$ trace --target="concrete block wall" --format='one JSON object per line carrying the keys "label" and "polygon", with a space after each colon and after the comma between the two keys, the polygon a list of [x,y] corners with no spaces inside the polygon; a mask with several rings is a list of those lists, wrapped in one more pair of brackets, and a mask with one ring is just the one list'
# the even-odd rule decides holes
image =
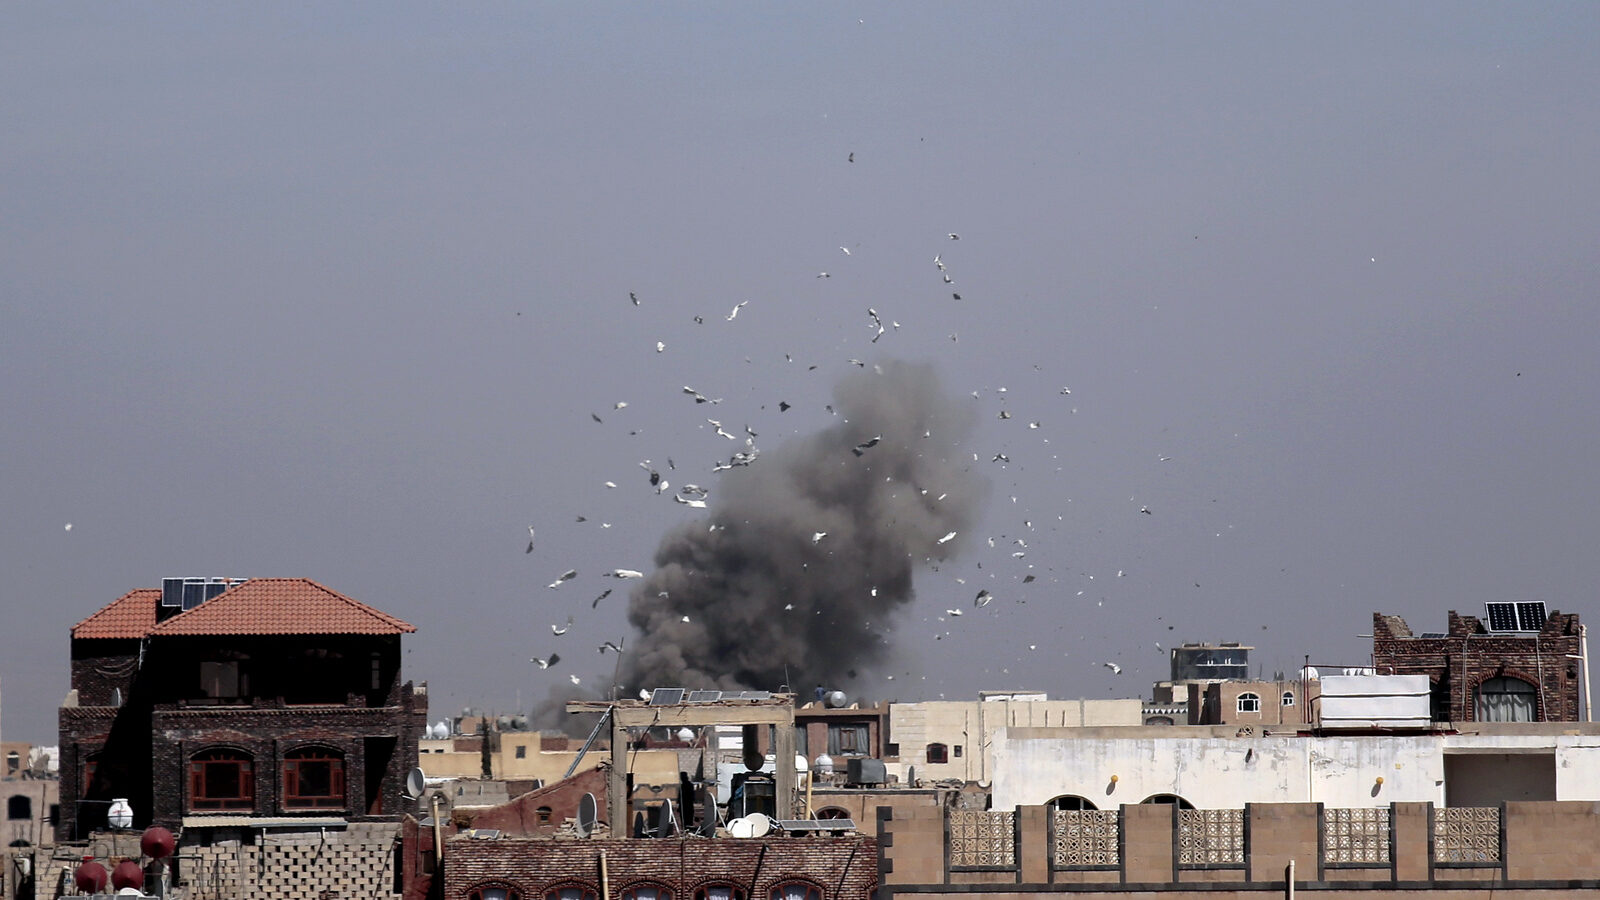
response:
{"label": "concrete block wall", "polygon": [[251,847],[234,843],[186,849],[180,853],[180,886],[192,900],[326,900],[360,898],[391,900],[395,897],[395,846],[392,841],[319,843],[305,839]]}

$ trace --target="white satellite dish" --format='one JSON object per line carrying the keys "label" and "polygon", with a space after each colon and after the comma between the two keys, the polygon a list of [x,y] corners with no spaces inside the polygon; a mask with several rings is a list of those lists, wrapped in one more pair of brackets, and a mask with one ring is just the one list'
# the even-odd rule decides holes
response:
{"label": "white satellite dish", "polygon": [[660,838],[670,837],[676,830],[676,819],[672,800],[666,799],[660,814],[656,836]]}
{"label": "white satellite dish", "polygon": [[580,799],[575,827],[576,832],[579,837],[587,837],[591,835],[596,824],[598,808],[596,799],[592,793],[586,792]]}
{"label": "white satellite dish", "polygon": [[751,832],[750,837],[762,837],[768,834],[772,826],[772,820],[763,813],[755,812],[745,817],[749,823]]}
{"label": "white satellite dish", "polygon": [[415,800],[421,796],[425,789],[425,776],[423,770],[419,767],[414,767],[407,773],[404,790],[405,796],[409,799]]}
{"label": "white satellite dish", "polygon": [[748,838],[753,836],[754,829],[750,820],[744,816],[728,821],[727,828],[730,835],[735,838]]}

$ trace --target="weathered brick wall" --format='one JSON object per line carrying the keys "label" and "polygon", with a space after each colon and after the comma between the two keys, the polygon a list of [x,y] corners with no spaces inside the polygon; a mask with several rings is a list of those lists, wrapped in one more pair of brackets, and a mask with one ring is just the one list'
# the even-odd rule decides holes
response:
{"label": "weathered brick wall", "polygon": [[1567,657],[1579,653],[1578,615],[1552,612],[1538,636],[1486,631],[1477,617],[1460,615],[1450,610],[1446,638],[1409,638],[1410,630],[1400,618],[1374,613],[1373,663],[1379,674],[1425,674],[1430,677],[1434,720],[1464,722],[1476,720],[1476,692],[1484,680],[1510,676],[1538,686],[1539,721],[1580,721],[1579,691],[1580,677],[1576,660]]}
{"label": "weathered brick wall", "polygon": [[874,838],[859,835],[834,838],[819,837],[747,839],[575,840],[504,840],[482,841],[459,838],[446,841],[444,900],[464,900],[473,888],[490,883],[518,890],[522,897],[539,898],[558,885],[572,885],[600,891],[600,852],[605,852],[611,898],[633,885],[644,883],[668,887],[676,898],[690,898],[698,887],[719,883],[738,885],[753,900],[765,900],[775,886],[788,882],[807,882],[821,889],[823,900],[867,900],[877,881],[877,844]]}

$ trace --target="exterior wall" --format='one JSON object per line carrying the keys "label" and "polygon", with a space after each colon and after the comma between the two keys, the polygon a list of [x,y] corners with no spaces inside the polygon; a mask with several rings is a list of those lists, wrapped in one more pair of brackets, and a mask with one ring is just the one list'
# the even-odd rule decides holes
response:
{"label": "exterior wall", "polygon": [[847,817],[854,820],[858,830],[870,830],[879,807],[888,807],[897,814],[903,810],[926,808],[943,808],[950,791],[935,789],[904,789],[882,790],[852,789],[819,789],[812,790],[810,803],[812,815],[824,810],[843,810]]}
{"label": "exterior wall", "polygon": [[[1189,724],[1196,725],[1206,724],[1265,726],[1296,726],[1310,724],[1310,715],[1314,705],[1310,701],[1317,696],[1318,681],[1283,680],[1279,681],[1231,681],[1189,685]],[[1256,712],[1240,712],[1238,699],[1245,693],[1255,694],[1259,702]],[[1282,702],[1285,692],[1292,694],[1294,702],[1286,707]]]}
{"label": "exterior wall", "polygon": [[[1038,900],[1052,895],[1079,898],[1147,896],[1209,898],[1286,897],[1286,869],[1293,862],[1295,887],[1315,896],[1390,898],[1444,895],[1460,898],[1553,898],[1600,890],[1600,807],[1589,803],[1529,802],[1477,811],[1487,826],[1470,838],[1440,836],[1432,826],[1436,810],[1427,804],[1395,804],[1380,812],[1387,831],[1362,826],[1366,851],[1351,852],[1349,843],[1334,846],[1325,815],[1330,808],[1318,803],[1253,804],[1214,824],[1186,823],[1173,805],[1123,806],[1116,810],[1111,835],[1092,844],[1110,864],[1077,862],[1067,854],[1085,848],[1081,835],[1055,833],[1056,823],[1045,807],[1021,807],[1004,815],[1015,835],[1002,844],[1003,827],[973,839],[984,846],[985,865],[971,866],[972,846],[955,842],[944,810],[879,811],[880,895],[893,898],[973,892],[979,887],[988,899]],[[1469,848],[1476,861],[1462,863],[1451,856]]]}
{"label": "exterior wall", "polygon": [[1425,674],[1431,680],[1435,721],[1476,722],[1476,695],[1479,685],[1488,678],[1511,677],[1528,682],[1538,688],[1538,721],[1581,722],[1579,701],[1581,677],[1577,660],[1568,656],[1580,654],[1577,615],[1551,611],[1542,631],[1535,635],[1487,631],[1477,617],[1460,615],[1449,610],[1446,638],[1415,638],[1403,618],[1374,613],[1373,662],[1378,674]]}
{"label": "exterior wall", "polygon": [[[576,750],[542,751],[537,732],[500,734],[500,748],[491,752],[491,770],[495,778],[542,781],[549,785],[562,779],[578,754]],[[479,749],[462,750],[446,749],[453,740],[423,740],[417,764],[429,778],[479,778],[482,771],[482,757]],[[678,754],[673,749],[642,750],[630,755],[635,784],[678,784],[680,770]],[[591,762],[606,758],[609,750],[592,748],[585,758]],[[516,758],[517,746],[524,747],[524,758]]]}
{"label": "exterior wall", "polygon": [[[0,848],[16,846],[46,846],[54,843],[54,824],[51,817],[53,808],[59,803],[59,783],[53,779],[18,779],[0,780]],[[13,804],[20,808],[25,803],[29,815],[12,818]]]}
{"label": "exterior wall", "polygon": [[575,774],[572,778],[525,793],[500,806],[461,810],[451,817],[460,827],[496,829],[513,836],[550,836],[570,819],[576,819],[579,804],[585,792],[596,797],[598,811],[608,810],[607,778],[603,768],[597,767]]}
{"label": "exterior wall", "polygon": [[823,900],[867,900],[878,881],[878,843],[871,837],[857,835],[834,838],[693,839],[548,841],[526,840],[478,841],[460,838],[446,840],[443,900],[465,900],[471,891],[482,886],[509,888],[528,900],[536,900],[558,886],[578,886],[600,893],[602,853],[607,874],[607,900],[614,900],[634,885],[654,885],[670,890],[675,900],[691,900],[697,888],[711,884],[733,884],[747,892],[748,900],[768,900],[774,887],[797,881],[816,886]]}
{"label": "exterior wall", "polygon": [[[1045,803],[1064,794],[1085,797],[1101,809],[1142,800],[1156,794],[1177,794],[1198,808],[1232,808],[1244,803],[1321,802],[1333,807],[1374,807],[1396,802],[1428,802],[1446,806],[1450,782],[1446,759],[1465,754],[1512,754],[1524,762],[1524,776],[1480,781],[1467,769],[1458,772],[1498,801],[1535,797],[1536,757],[1553,758],[1555,800],[1600,802],[1600,734],[1502,733],[1298,737],[1260,734],[1243,738],[1181,735],[1186,729],[1162,729],[1164,735],[1122,738],[1056,729],[1005,729],[998,737],[994,749],[993,808]],[[1486,794],[1469,794],[1480,802]]]}
{"label": "exterior wall", "polygon": [[[989,755],[981,748],[993,748],[998,731],[1010,727],[1076,727],[1141,726],[1143,703],[1138,699],[1094,700],[1080,699],[1060,701],[989,700],[985,701],[935,701],[889,705],[890,738],[898,747],[897,763],[889,768],[903,780],[912,767],[919,781],[955,780],[988,782],[992,777]],[[947,747],[947,762],[943,764],[927,762],[927,746],[937,742]]]}

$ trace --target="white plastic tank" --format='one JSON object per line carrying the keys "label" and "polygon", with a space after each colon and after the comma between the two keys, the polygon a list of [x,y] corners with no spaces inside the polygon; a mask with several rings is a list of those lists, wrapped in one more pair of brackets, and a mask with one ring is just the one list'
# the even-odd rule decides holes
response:
{"label": "white plastic tank", "polygon": [[834,772],[834,762],[831,756],[826,753],[821,753],[816,758],[814,771],[820,775],[832,775]]}

